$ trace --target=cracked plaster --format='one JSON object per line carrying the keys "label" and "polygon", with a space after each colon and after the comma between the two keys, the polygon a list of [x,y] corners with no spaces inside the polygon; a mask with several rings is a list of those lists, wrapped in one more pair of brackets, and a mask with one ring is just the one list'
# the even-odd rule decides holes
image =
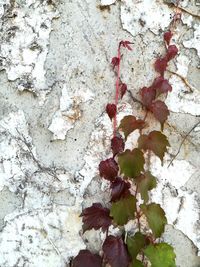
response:
{"label": "cracked plaster", "polygon": [[[17,266],[34,267],[64,267],[79,250],[86,247],[81,230],[81,221],[78,216],[86,200],[85,193],[98,173],[97,168],[100,160],[110,156],[109,146],[112,133],[109,120],[106,114],[102,113],[105,105],[95,108],[100,99],[94,100],[101,94],[100,90],[104,85],[110,93],[114,77],[107,83],[101,84],[101,79],[94,76],[94,80],[100,87],[95,88],[90,76],[87,72],[83,74],[79,71],[77,75],[72,74],[76,67],[64,62],[61,73],[64,77],[57,77],[53,83],[62,82],[61,91],[56,94],[59,99],[59,106],[48,107],[54,111],[44,113],[52,119],[48,127],[55,142],[67,142],[71,132],[77,134],[81,140],[82,129],[88,121],[87,116],[94,118],[89,123],[94,124],[94,128],[88,127],[89,133],[87,138],[83,139],[87,144],[82,155],[84,164],[78,169],[67,169],[50,164],[44,165],[38,154],[30,130],[31,120],[25,112],[19,109],[7,113],[0,122],[0,156],[1,160],[0,171],[1,175],[0,186],[1,192],[12,192],[10,198],[17,198],[14,208],[8,205],[8,212],[2,214],[2,230],[0,234],[0,266],[11,267]],[[54,97],[46,94],[51,89],[46,78],[45,61],[48,65],[49,36],[52,29],[52,18],[57,17],[57,13],[52,5],[47,5],[47,1],[34,1],[16,2],[12,9],[8,0],[6,6],[0,5],[0,14],[2,14],[3,28],[6,32],[10,25],[19,27],[8,41],[3,40],[2,46],[7,56],[3,61],[2,68],[6,70],[9,80],[17,80],[17,89],[33,90],[39,97],[38,102],[42,103],[43,99]],[[183,260],[179,250],[177,256],[177,266],[186,267],[199,267],[200,260],[193,255],[200,249],[199,216],[199,198],[196,186],[200,186],[197,180],[198,167],[188,161],[187,157],[177,158],[168,170],[167,165],[170,160],[170,155],[175,152],[172,145],[163,167],[158,159],[152,157],[152,172],[158,177],[159,183],[158,187],[152,195],[152,199],[162,205],[166,211],[169,223],[173,226],[173,230],[168,227],[164,239],[174,243],[177,249],[180,234],[183,241],[182,246],[189,251],[192,245],[185,241],[191,240],[198,250],[190,253],[191,261]],[[97,17],[101,26],[96,27],[96,17],[100,11],[96,9],[96,5],[88,2],[77,1],[76,8],[66,3],[68,9],[75,13],[80,11],[79,18],[82,26],[85,30],[85,37],[88,44],[88,36],[94,37],[93,44],[85,51],[76,47],[77,43],[72,38],[67,46],[62,47],[68,54],[68,62],[71,56],[78,61],[77,53],[92,74],[94,62],[88,60],[96,55],[102,62],[102,68],[106,68],[116,46],[110,47],[110,38],[108,38],[108,54],[103,50],[102,46],[98,46],[101,41],[101,35],[106,38],[106,31],[110,31],[111,35],[116,27],[116,39],[119,33],[120,24],[111,24],[111,29],[107,28],[109,16],[121,6],[121,17],[122,27],[136,37],[139,32],[151,37],[149,29],[156,37],[159,33],[159,28],[165,29],[169,24],[171,9],[159,1],[154,1],[149,7],[149,1],[136,2],[134,6],[132,1],[124,1],[120,2],[107,0],[102,1],[102,5],[112,5],[111,11],[104,11],[102,17]],[[190,94],[186,94],[188,88],[181,79],[173,74],[170,80],[173,86],[173,91],[167,100],[170,110],[178,114],[199,115],[199,90],[194,88]],[[187,78],[192,59],[182,49],[176,61],[177,73]],[[125,101],[119,107],[120,113],[118,117],[118,122],[125,115],[131,114],[142,116],[141,108],[132,107],[130,100],[126,95]],[[189,48],[198,48],[193,18],[185,16],[183,21],[194,33],[194,39],[183,41],[184,46]],[[77,20],[66,22],[63,14],[64,27],[60,22],[58,29],[64,33],[80,32],[80,28],[75,27]],[[29,39],[22,38],[31,32],[30,38],[40,42],[43,50],[29,53]],[[98,188],[91,186],[91,194],[94,194],[93,201],[99,201],[97,191],[101,190],[105,195],[108,187],[107,182],[100,183]],[[91,232],[87,246],[94,250],[96,245],[98,234]],[[132,147],[136,142],[138,135],[136,131],[128,140],[127,147]],[[5,20],[8,10],[18,12],[18,18]],[[76,144],[72,141],[74,149],[70,155],[62,154],[64,158],[76,156]],[[41,25],[44,21],[48,23],[46,30],[41,30]],[[106,94],[102,100],[105,104],[110,96]],[[84,21],[88,22],[86,17],[93,18],[90,22],[91,28]],[[188,7],[188,1],[183,1],[183,7]],[[194,178],[196,183],[194,187],[190,186]],[[102,49],[101,53],[95,55],[95,51]],[[70,45],[74,46],[75,50],[69,50]],[[95,76],[100,70],[95,67]],[[151,72],[147,80],[153,79]],[[149,16],[144,12],[148,7]],[[175,38],[177,39],[180,33],[179,29]],[[169,236],[174,230],[173,239]],[[147,82],[145,76],[141,83]],[[137,77],[127,83],[133,83]],[[137,38],[136,47],[140,44]],[[39,145],[43,148],[42,140]],[[140,68],[140,61],[136,67]],[[25,68],[27,75],[23,75]],[[68,28],[71,22],[72,29]],[[56,50],[58,44],[54,43]],[[199,134],[197,127],[195,133]],[[87,8],[83,8],[85,2]],[[32,20],[32,28],[29,26]],[[40,74],[36,75],[38,69]],[[29,100],[27,106],[31,104]]]}
{"label": "cracked plaster", "polygon": [[41,97],[41,103],[43,102],[46,94],[50,89],[46,83],[45,63],[48,50],[52,19],[58,17],[55,7],[47,1],[33,0],[26,0],[24,1],[4,1],[0,4],[1,8],[1,23],[2,31],[0,35],[1,41],[0,51],[1,69],[5,69],[10,81],[18,80],[18,84],[17,89],[22,91],[27,90],[31,91]]}

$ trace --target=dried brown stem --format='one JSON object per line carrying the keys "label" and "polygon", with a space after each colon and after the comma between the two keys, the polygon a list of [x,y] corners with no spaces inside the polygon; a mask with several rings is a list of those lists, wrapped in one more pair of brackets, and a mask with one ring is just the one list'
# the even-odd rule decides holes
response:
{"label": "dried brown stem", "polygon": [[189,83],[186,78],[181,75],[178,73],[171,70],[167,69],[168,72],[174,75],[175,75],[180,78],[189,89],[191,93],[195,90],[194,89]]}
{"label": "dried brown stem", "polygon": [[170,162],[168,166],[168,169],[172,164],[173,162],[180,152],[182,146],[187,138],[190,134],[200,123],[200,121],[198,121],[190,130],[185,136],[181,142],[180,144],[177,152],[173,157]]}

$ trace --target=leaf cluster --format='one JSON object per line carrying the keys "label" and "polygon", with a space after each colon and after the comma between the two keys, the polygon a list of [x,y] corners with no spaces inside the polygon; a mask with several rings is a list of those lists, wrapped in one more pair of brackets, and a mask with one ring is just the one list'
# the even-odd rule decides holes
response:
{"label": "leaf cluster", "polygon": [[[161,125],[161,131],[152,130],[147,134],[141,133],[147,124],[145,119],[139,119],[132,115],[125,116],[121,121],[117,130],[114,134],[110,144],[112,156],[100,162],[99,167],[99,173],[100,177],[110,182],[110,203],[105,207],[100,203],[94,203],[89,207],[84,209],[81,214],[83,225],[83,232],[91,229],[100,230],[106,233],[106,237],[102,245],[102,251],[101,256],[94,254],[87,250],[80,251],[73,261],[73,267],[101,267],[107,264],[112,267],[145,267],[148,261],[152,267],[175,267],[175,256],[173,248],[168,243],[158,242],[164,231],[167,220],[164,211],[160,205],[156,203],[151,203],[149,197],[150,191],[156,188],[157,183],[157,179],[148,169],[146,165],[147,155],[146,151],[149,151],[156,155],[162,162],[170,144],[167,138],[162,131],[166,120],[169,114],[169,111],[166,105],[160,98],[163,94],[167,94],[173,90],[167,79],[163,77],[168,64],[177,54],[178,50],[175,45],[169,45],[173,34],[169,31],[164,34],[164,39],[167,46],[166,54],[162,57],[157,59],[154,66],[159,75],[149,87],[143,87],[140,91],[142,105],[146,110],[146,112],[151,112]],[[132,50],[130,41],[120,41],[118,49],[118,56],[113,58],[111,63],[114,70],[119,67],[121,59],[120,52],[121,47]],[[137,145],[131,149],[125,149],[125,144],[128,137],[135,131],[139,131],[140,135],[137,141]],[[117,110],[117,104],[108,103],[106,107],[106,111],[111,121],[116,120]],[[137,226],[137,232],[124,234],[124,227],[129,221],[133,221]],[[117,82],[121,99],[127,91],[127,85],[117,76]],[[115,236],[109,233],[109,229],[111,225],[122,229],[121,235]]]}

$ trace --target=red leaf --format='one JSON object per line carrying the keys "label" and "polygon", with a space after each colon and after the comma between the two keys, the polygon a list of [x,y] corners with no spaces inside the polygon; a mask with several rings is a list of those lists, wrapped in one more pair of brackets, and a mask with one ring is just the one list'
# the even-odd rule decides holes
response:
{"label": "red leaf", "polygon": [[123,82],[120,86],[121,99],[122,99],[127,90],[127,85],[124,83]]}
{"label": "red leaf", "polygon": [[116,136],[111,139],[111,148],[113,152],[114,157],[115,155],[124,151],[125,144],[123,138],[122,139],[121,135],[117,136]]}
{"label": "red leaf", "polygon": [[110,267],[127,267],[130,261],[127,250],[127,248],[123,241],[121,237],[116,237],[111,235],[107,237],[103,244],[103,250],[105,257],[106,261],[112,266]]}
{"label": "red leaf", "polygon": [[80,216],[84,218],[82,218],[84,224],[83,225],[83,230],[84,232],[93,228],[96,230],[102,228],[102,231],[105,232],[111,224],[112,220],[113,219],[109,216],[110,210],[106,208],[105,208],[99,203],[94,203],[92,206],[87,208],[83,210]]}
{"label": "red leaf", "polygon": [[165,79],[161,76],[160,76],[156,78],[153,83],[152,86],[156,91],[156,94],[157,96],[163,93],[168,93],[166,92],[172,91],[172,87],[169,83],[168,80]]}
{"label": "red leaf", "polygon": [[164,39],[166,42],[168,46],[170,42],[173,35],[174,34],[170,31],[168,31],[164,33]]}
{"label": "red leaf", "polygon": [[99,255],[95,254],[93,254],[88,250],[81,250],[78,255],[74,258],[72,265],[72,267],[102,267],[102,259]]}
{"label": "red leaf", "polygon": [[111,186],[112,191],[111,192],[111,201],[113,202],[120,199],[121,198],[125,196],[129,193],[129,189],[131,186],[131,184],[130,183],[125,181],[118,177],[119,178],[117,178],[112,182],[110,188]]}
{"label": "red leaf", "polygon": [[156,95],[156,92],[153,87],[148,87],[150,88],[144,87],[140,90],[140,93],[142,98],[142,102],[144,106],[149,107],[154,99],[155,99]]}
{"label": "red leaf", "polygon": [[121,41],[119,45],[121,45],[129,50],[133,51],[132,50],[132,48],[128,45],[132,44],[134,44],[128,41]]}
{"label": "red leaf", "polygon": [[118,165],[114,159],[113,158],[109,158],[109,159],[100,162],[99,167],[100,176],[106,179],[106,180],[113,181],[116,177],[118,173],[119,169]]}
{"label": "red leaf", "polygon": [[170,45],[168,48],[166,57],[168,61],[172,59],[176,56],[178,52],[178,48],[174,45]]}
{"label": "red leaf", "polygon": [[164,73],[167,67],[168,59],[169,58],[158,58],[155,63],[155,70],[161,74],[163,76]]}
{"label": "red leaf", "polygon": [[159,88],[157,88],[157,91],[159,94],[164,93],[171,92],[172,91],[172,87],[169,83],[168,80],[164,80]]}
{"label": "red leaf", "polygon": [[154,102],[153,102],[150,108],[151,112],[153,113],[155,117],[161,124],[162,130],[163,128],[164,122],[166,121],[169,114],[169,112],[168,108],[165,103],[159,100],[158,100]]}
{"label": "red leaf", "polygon": [[117,108],[115,104],[107,104],[106,109],[106,111],[108,115],[111,120],[115,117],[117,110]]}
{"label": "red leaf", "polygon": [[152,86],[154,89],[159,88],[162,84],[164,80],[165,79],[161,76],[160,76],[156,78],[155,78],[153,82]]}
{"label": "red leaf", "polygon": [[114,68],[119,65],[120,59],[117,57],[113,57],[111,63],[112,64]]}

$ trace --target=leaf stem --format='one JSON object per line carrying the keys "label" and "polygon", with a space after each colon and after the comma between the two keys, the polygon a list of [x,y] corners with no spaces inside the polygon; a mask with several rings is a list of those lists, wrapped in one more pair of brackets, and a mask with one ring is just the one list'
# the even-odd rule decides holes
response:
{"label": "leaf stem", "polygon": [[[121,44],[119,44],[118,49],[118,59],[119,61],[117,67],[117,76],[115,88],[116,88],[115,95],[115,104],[117,108],[119,96],[120,77],[120,70],[121,56],[120,47],[121,49]],[[117,130],[117,112],[116,115],[114,117],[114,136],[116,136]]]}

